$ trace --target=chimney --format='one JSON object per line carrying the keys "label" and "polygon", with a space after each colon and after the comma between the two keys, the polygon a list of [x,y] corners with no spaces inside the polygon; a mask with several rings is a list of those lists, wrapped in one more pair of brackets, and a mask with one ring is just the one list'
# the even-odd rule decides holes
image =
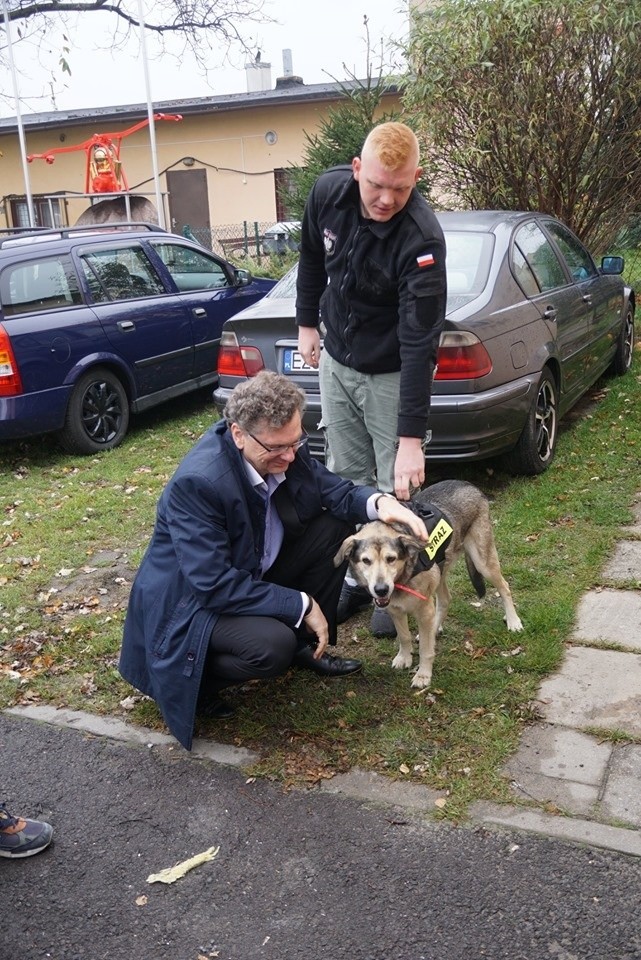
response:
{"label": "chimney", "polygon": [[271,64],[266,62],[261,62],[261,51],[258,49],[254,61],[245,64],[247,91],[249,93],[266,91],[271,89]]}
{"label": "chimney", "polygon": [[293,74],[292,59],[291,49],[285,49],[282,51],[283,59],[283,75],[276,80],[276,89],[280,89],[290,87],[303,85],[303,79]]}

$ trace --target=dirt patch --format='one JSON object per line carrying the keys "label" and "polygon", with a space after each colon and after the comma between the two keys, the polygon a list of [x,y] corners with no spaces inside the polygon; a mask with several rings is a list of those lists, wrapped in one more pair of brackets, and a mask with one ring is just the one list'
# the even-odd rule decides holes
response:
{"label": "dirt patch", "polygon": [[130,564],[127,552],[123,551],[101,551],[90,558],[86,564],[79,568],[60,569],[40,598],[47,614],[61,616],[68,618],[92,612],[110,612],[124,610],[127,604],[131,587],[136,571]]}

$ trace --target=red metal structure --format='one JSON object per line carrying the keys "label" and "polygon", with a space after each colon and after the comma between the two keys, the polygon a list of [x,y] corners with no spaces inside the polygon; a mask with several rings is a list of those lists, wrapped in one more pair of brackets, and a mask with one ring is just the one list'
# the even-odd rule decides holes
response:
{"label": "red metal structure", "polygon": [[[35,159],[44,159],[46,163],[52,164],[57,154],[83,150],[86,154],[86,170],[85,193],[111,193],[130,190],[120,156],[121,140],[150,124],[148,118],[120,132],[95,134],[82,143],[54,148],[42,154],[28,154],[27,159],[30,163]],[[159,113],[153,115],[153,120],[181,121],[183,116]]]}

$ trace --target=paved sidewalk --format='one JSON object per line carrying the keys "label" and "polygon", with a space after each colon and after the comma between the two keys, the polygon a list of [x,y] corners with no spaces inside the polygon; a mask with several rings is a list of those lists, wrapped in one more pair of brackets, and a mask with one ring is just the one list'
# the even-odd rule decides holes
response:
{"label": "paved sidewalk", "polygon": [[[587,592],[579,605],[575,630],[560,670],[541,684],[539,695],[542,721],[525,730],[518,752],[511,758],[504,771],[511,779],[515,797],[535,801],[537,806],[475,804],[469,812],[475,822],[532,832],[641,856],[641,743],[631,743],[629,738],[641,740],[641,494],[635,506],[636,523],[622,531],[622,538],[601,576],[608,587]],[[440,793],[423,786],[398,783],[370,772],[356,770],[322,782],[321,791],[347,796],[367,802],[431,811]],[[172,737],[135,727],[121,720],[44,706],[9,708],[9,714],[83,730],[95,735],[172,749],[175,743]],[[192,756],[243,768],[256,759],[245,749],[196,739]]]}
{"label": "paved sidewalk", "polygon": [[641,856],[641,744],[626,742],[626,738],[641,739],[641,496],[635,504],[636,524],[623,530],[623,537],[602,573],[602,580],[611,586],[586,592],[579,605],[574,636],[559,671],[542,683],[539,694],[542,722],[525,730],[520,747],[505,768],[516,796],[549,804],[550,814],[527,808],[477,804],[471,811],[475,818],[492,823],[577,840]]}

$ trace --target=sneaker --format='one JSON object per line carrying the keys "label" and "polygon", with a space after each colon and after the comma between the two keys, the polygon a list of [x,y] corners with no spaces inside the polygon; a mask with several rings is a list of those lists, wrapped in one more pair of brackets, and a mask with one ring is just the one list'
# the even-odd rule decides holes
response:
{"label": "sneaker", "polygon": [[392,638],[396,637],[396,629],[392,619],[388,611],[383,608],[375,607],[371,618],[369,630],[372,635],[379,638]]}
{"label": "sneaker", "polygon": [[346,621],[359,611],[371,605],[372,599],[367,589],[356,585],[350,585],[344,580],[337,608],[337,623],[340,624]]}
{"label": "sneaker", "polygon": [[52,839],[53,829],[50,824],[40,821],[11,816],[4,805],[0,803],[0,857],[9,858],[25,858],[36,854],[48,847]]}

